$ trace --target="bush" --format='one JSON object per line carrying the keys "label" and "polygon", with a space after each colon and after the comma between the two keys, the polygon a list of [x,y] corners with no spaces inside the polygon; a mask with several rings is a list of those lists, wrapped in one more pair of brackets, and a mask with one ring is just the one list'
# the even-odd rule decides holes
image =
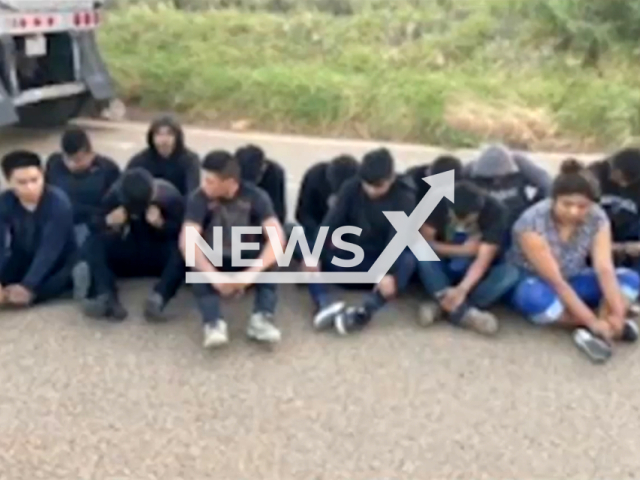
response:
{"label": "bush", "polygon": [[[148,109],[175,109],[191,119],[227,125],[237,119],[260,129],[405,140],[463,146],[483,140],[501,140],[534,148],[581,148],[625,142],[639,132],[640,101],[637,85],[638,72],[631,47],[635,23],[628,19],[640,12],[632,0],[487,0],[483,2],[458,2],[443,0],[188,0],[187,12],[160,3],[123,6],[112,10],[99,37],[123,98]],[[596,37],[608,49],[591,64],[585,61]],[[608,4],[620,4],[623,11]]]}

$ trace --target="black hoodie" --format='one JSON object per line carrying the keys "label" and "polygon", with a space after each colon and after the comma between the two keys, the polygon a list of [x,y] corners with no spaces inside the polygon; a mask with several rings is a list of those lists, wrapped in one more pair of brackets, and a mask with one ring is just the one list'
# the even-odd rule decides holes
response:
{"label": "black hoodie", "polygon": [[[133,157],[127,165],[127,170],[133,168],[142,168],[148,171],[156,178],[163,179],[174,185],[184,197],[200,186],[200,164],[198,155],[185,146],[184,133],[179,123],[169,116],[164,116],[157,119],[151,124],[147,134],[147,148]],[[169,158],[162,157],[157,151],[153,143],[154,134],[160,127],[168,127],[173,130],[176,140],[175,149]]]}
{"label": "black hoodie", "polygon": [[600,204],[608,215],[612,228],[612,234],[614,242],[620,242],[635,241],[640,239],[640,183],[633,184],[626,187],[621,186],[611,180],[611,165],[608,159],[590,164],[589,169],[599,181],[601,192]]}

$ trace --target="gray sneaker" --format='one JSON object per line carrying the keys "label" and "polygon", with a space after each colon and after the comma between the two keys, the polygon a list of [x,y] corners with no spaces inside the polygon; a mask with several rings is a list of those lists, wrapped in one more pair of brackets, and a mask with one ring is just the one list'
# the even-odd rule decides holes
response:
{"label": "gray sneaker", "polygon": [[497,334],[499,327],[499,323],[496,316],[489,312],[483,311],[473,307],[470,307],[460,322],[460,326],[484,335],[491,336]]}
{"label": "gray sneaker", "polygon": [[163,313],[164,308],[165,304],[164,300],[161,295],[153,291],[148,297],[145,302],[144,307],[144,315],[145,319],[149,322],[156,323],[165,321],[166,319]]}
{"label": "gray sneaker", "polygon": [[420,305],[418,314],[417,323],[422,327],[428,327],[432,325],[443,318],[443,312],[440,306],[435,302],[425,302]]}
{"label": "gray sneaker", "polygon": [[73,296],[76,301],[81,301],[87,298],[91,284],[91,272],[88,263],[83,261],[76,264],[72,270]]}
{"label": "gray sneaker", "polygon": [[280,330],[272,323],[272,315],[263,313],[254,313],[251,317],[246,332],[248,337],[256,341],[266,343],[276,343],[280,342],[282,336]]}
{"label": "gray sneaker", "polygon": [[588,329],[580,328],[575,330],[573,337],[574,342],[579,349],[584,353],[595,363],[605,363],[612,355],[612,350],[609,344],[605,341],[591,333]]}
{"label": "gray sneaker", "polygon": [[337,315],[344,311],[345,306],[344,302],[335,302],[319,310],[314,317],[313,322],[314,328],[319,331],[328,329],[334,326],[334,321]]}
{"label": "gray sneaker", "polygon": [[229,342],[228,329],[226,322],[221,319],[214,324],[205,324],[204,329],[204,348],[214,348],[222,346]]}

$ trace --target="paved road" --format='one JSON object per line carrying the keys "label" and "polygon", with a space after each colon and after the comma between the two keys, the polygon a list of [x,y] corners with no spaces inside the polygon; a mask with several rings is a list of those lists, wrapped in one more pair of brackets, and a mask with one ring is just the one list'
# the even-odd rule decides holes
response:
{"label": "paved road", "polygon": [[[226,309],[234,340],[227,349],[213,353],[201,350],[201,330],[188,294],[183,292],[172,306],[175,321],[161,326],[145,325],[138,314],[148,282],[127,282],[123,297],[133,313],[128,322],[118,326],[84,320],[73,304],[61,303],[18,314],[3,314],[0,320],[0,479],[198,480],[208,478],[219,480],[545,479],[637,478],[640,465],[639,357],[633,347],[621,347],[607,367],[594,367],[576,352],[565,333],[535,330],[520,320],[506,317],[499,338],[488,340],[441,324],[425,331],[415,325],[416,299],[398,302],[382,314],[376,326],[360,336],[347,338],[314,334],[310,326],[310,302],[300,289],[283,287],[279,317],[285,333],[284,342],[272,352],[244,341],[242,328],[249,311],[248,302],[235,302]],[[241,135],[189,129],[188,143],[199,152],[218,147],[231,148],[251,140],[262,144],[269,154],[287,164],[293,184],[309,164],[343,151],[359,154],[372,146],[361,143]],[[123,161],[142,146],[144,126],[134,125],[92,126],[96,149]],[[43,134],[8,131],[0,135],[0,152],[21,145],[46,153],[57,145],[56,133]],[[401,165],[431,159],[434,150],[393,146]],[[556,161],[545,160],[550,169]]]}

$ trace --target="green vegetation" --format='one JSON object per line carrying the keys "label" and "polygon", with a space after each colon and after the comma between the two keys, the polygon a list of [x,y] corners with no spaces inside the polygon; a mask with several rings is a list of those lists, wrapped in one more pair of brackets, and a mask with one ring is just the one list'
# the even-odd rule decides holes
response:
{"label": "green vegetation", "polygon": [[584,150],[627,143],[640,133],[640,2],[634,0],[176,0],[171,4],[128,1],[111,9],[100,35],[101,45],[125,101],[149,110],[176,110],[192,121],[265,130],[352,136],[463,146],[490,139],[533,148]]}

